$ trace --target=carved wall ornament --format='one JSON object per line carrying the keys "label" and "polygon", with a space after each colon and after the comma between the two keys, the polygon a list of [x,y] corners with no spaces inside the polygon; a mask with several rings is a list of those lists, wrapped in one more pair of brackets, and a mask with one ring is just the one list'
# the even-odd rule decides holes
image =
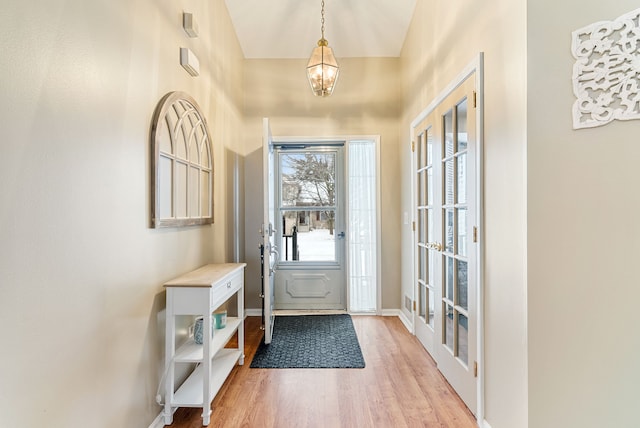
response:
{"label": "carved wall ornament", "polygon": [[573,69],[573,90],[577,99],[573,106],[573,129],[588,128],[604,125],[614,120],[623,120],[640,119],[640,8],[609,21],[601,21],[576,30],[572,34],[572,53],[576,60]]}

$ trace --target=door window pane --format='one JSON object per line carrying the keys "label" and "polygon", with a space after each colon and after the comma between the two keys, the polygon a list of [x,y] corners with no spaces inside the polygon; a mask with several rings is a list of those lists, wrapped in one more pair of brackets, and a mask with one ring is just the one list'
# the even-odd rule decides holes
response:
{"label": "door window pane", "polygon": [[426,315],[427,301],[428,297],[427,296],[428,290],[424,285],[420,284],[419,287],[419,294],[420,292],[419,301],[419,316],[427,321],[426,319],[427,313]]}
{"label": "door window pane", "polygon": [[446,209],[445,212],[445,251],[448,252],[453,253],[454,249],[454,209]]}
{"label": "door window pane", "polygon": [[457,321],[457,355],[460,360],[466,365],[468,364],[468,318],[463,314],[458,312]]}
{"label": "door window pane", "polygon": [[432,327],[434,327],[435,301],[435,295],[433,291],[433,289],[429,288],[427,290],[428,306],[429,310],[428,315],[428,324]]}
{"label": "door window pane", "polygon": [[334,228],[335,216],[335,210],[322,210],[308,211],[283,211],[282,216],[282,248],[280,248],[280,261],[335,261],[335,237],[336,232]]}
{"label": "door window pane", "polygon": [[444,203],[448,205],[453,204],[455,199],[454,198],[454,159],[450,159],[444,162],[444,163],[445,187],[445,198]]}
{"label": "door window pane", "polygon": [[433,174],[433,168],[429,168],[427,171],[427,203],[429,206],[433,205],[434,201],[434,195]]}
{"label": "door window pane", "polygon": [[465,204],[467,201],[466,182],[467,170],[467,166],[466,162],[467,158],[467,154],[463,153],[457,157],[457,173],[456,177],[457,181],[456,186],[457,193],[456,202],[459,204]]}
{"label": "door window pane", "polygon": [[466,310],[468,310],[468,262],[459,260],[457,262],[457,304]]}
{"label": "door window pane", "polygon": [[452,302],[454,301],[454,294],[453,296],[454,288],[454,259],[450,257],[445,256],[446,264],[446,275],[445,279],[446,287],[445,297]]}
{"label": "door window pane", "polygon": [[453,307],[445,303],[443,306],[444,330],[445,330],[444,339],[444,345],[448,348],[453,352],[454,336],[454,312]]}
{"label": "door window pane", "polygon": [[444,157],[449,157],[453,155],[455,151],[454,141],[453,136],[453,111],[449,110],[444,117],[444,145],[445,143]]}
{"label": "door window pane", "polygon": [[433,133],[431,128],[430,127],[427,131],[427,161],[426,165],[431,166],[433,165]]}
{"label": "door window pane", "polygon": [[336,174],[335,161],[335,153],[287,153],[280,156],[282,176],[281,199],[282,206],[286,207],[295,206],[331,207],[335,206],[335,178]]}
{"label": "door window pane", "polygon": [[466,150],[468,137],[467,134],[467,117],[468,103],[466,98],[457,105],[457,114],[458,152]]}
{"label": "door window pane", "polygon": [[467,256],[467,208],[458,208],[457,211],[457,254],[461,256]]}

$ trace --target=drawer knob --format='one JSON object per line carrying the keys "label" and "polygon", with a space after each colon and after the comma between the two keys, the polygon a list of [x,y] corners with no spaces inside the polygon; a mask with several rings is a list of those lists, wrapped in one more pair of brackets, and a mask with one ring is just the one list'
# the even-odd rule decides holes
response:
{"label": "drawer knob", "polygon": [[227,288],[230,289],[232,284],[230,283],[232,282],[228,282],[227,284]]}

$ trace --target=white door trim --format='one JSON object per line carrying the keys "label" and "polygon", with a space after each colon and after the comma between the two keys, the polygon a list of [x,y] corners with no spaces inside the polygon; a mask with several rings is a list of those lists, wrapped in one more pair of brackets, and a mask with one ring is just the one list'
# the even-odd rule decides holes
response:
{"label": "white door trim", "polygon": [[[475,87],[476,97],[477,154],[476,159],[476,193],[477,207],[476,222],[478,226],[477,271],[476,287],[477,291],[477,354],[478,370],[477,393],[477,405],[476,418],[480,425],[484,419],[484,386],[485,382],[484,339],[484,190],[483,150],[484,144],[484,71],[483,67],[484,55],[481,51],[452,81],[410,124],[410,143],[416,139],[415,129],[433,110],[471,75],[476,72],[476,83]],[[416,256],[415,233],[412,245],[412,260],[414,264],[412,271],[412,286],[413,300],[416,301],[415,290],[415,285],[417,281],[415,265]],[[412,221],[416,221],[414,208],[416,204],[415,185],[412,177],[411,183],[412,205]],[[416,314],[414,310],[412,333],[415,334]],[[412,152],[412,159],[416,155]]]}
{"label": "white door trim", "polygon": [[[376,148],[376,169],[378,173],[378,178],[376,184],[377,199],[376,210],[376,215],[378,219],[376,232],[379,240],[381,239],[381,193],[379,172],[380,172],[380,135],[339,135],[322,137],[312,136],[273,136],[272,140],[274,144],[293,144],[308,143],[315,144],[345,142],[344,160],[345,170],[345,201],[348,200],[349,194],[348,178],[349,174],[348,167],[348,149],[350,141],[374,141]],[[376,263],[377,267],[376,278],[376,315],[382,315],[381,265],[381,247],[379,244],[376,249]],[[349,253],[347,249],[349,243],[348,236],[345,240],[345,274],[347,279],[349,278]],[[347,280],[346,298],[346,305],[347,311],[350,306],[350,296]],[[348,209],[345,205],[345,224],[349,225],[349,214]]]}

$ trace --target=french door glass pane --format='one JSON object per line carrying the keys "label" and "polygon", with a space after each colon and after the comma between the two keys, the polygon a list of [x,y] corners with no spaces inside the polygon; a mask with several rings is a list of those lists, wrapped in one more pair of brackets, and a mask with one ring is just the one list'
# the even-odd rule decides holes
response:
{"label": "french door glass pane", "polygon": [[450,159],[444,162],[445,186],[445,197],[444,204],[450,205],[454,203],[454,159]]}
{"label": "french door glass pane", "polygon": [[444,130],[445,144],[444,157],[449,157],[453,155],[455,151],[453,135],[453,111],[449,110],[444,117]]}
{"label": "french door glass pane", "polygon": [[444,322],[445,329],[444,340],[444,344],[453,352],[454,336],[454,312],[453,307],[445,303],[443,306],[443,312],[445,323]]}
{"label": "french door glass pane", "polygon": [[465,152],[457,157],[457,187],[456,185],[457,193],[456,202],[459,204],[464,204],[467,202],[466,181],[467,170],[466,163],[467,156]]}
{"label": "french door glass pane", "polygon": [[445,244],[445,251],[452,253],[454,252],[454,209],[445,209],[445,231],[446,235]]}
{"label": "french door glass pane", "polygon": [[461,313],[458,313],[457,320],[457,357],[461,360],[466,364],[468,364],[468,317]]}
{"label": "french door glass pane", "polygon": [[420,292],[419,301],[419,316],[424,319],[426,323],[426,315],[428,294],[428,290],[424,285],[420,284],[419,287],[419,294]]}
{"label": "french door glass pane", "polygon": [[429,206],[433,205],[434,201],[434,196],[433,175],[433,168],[429,168],[427,171],[427,203]]}
{"label": "french door glass pane", "polygon": [[465,261],[457,260],[457,304],[466,310],[468,310],[468,263]]}
{"label": "french door glass pane", "polygon": [[444,256],[446,263],[446,275],[445,280],[446,286],[445,297],[452,302],[454,301],[454,259],[450,257]]}
{"label": "french door glass pane", "polygon": [[434,290],[430,288],[429,287],[427,296],[428,300],[429,315],[428,320],[428,324],[432,327],[434,327],[435,301],[435,295],[433,291]]}
{"label": "french door glass pane", "polygon": [[423,171],[419,172],[418,179],[418,206],[424,206],[427,202],[427,173],[424,169]]}
{"label": "french door glass pane", "polygon": [[457,122],[458,144],[458,151],[460,152],[467,149],[467,111],[468,103],[466,98],[457,105]]}
{"label": "french door glass pane", "polygon": [[467,219],[467,208],[458,208],[457,211],[457,254],[461,256],[467,256],[467,225],[466,227]]}
{"label": "french door glass pane", "polygon": [[426,279],[428,274],[427,267],[427,249],[423,247],[419,247],[419,256],[418,265],[419,273],[418,271],[419,279],[425,280]]}

